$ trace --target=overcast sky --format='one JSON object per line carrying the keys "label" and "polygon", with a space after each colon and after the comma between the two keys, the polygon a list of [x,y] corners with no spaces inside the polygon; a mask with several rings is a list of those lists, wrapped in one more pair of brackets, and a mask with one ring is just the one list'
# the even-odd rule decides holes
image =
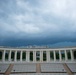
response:
{"label": "overcast sky", "polygon": [[18,46],[35,45],[49,45],[56,46],[60,45],[64,46],[66,45],[71,46],[75,46],[76,44],[76,0],[0,0],[0,46]]}

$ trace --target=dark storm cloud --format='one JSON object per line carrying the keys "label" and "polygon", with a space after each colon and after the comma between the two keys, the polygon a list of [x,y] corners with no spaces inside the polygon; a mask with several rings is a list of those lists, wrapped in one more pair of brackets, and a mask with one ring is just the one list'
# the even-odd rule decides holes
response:
{"label": "dark storm cloud", "polygon": [[76,38],[62,38],[64,37],[60,38],[58,37],[54,37],[50,38],[52,37],[48,38],[49,37],[43,38],[25,38],[17,39],[19,38],[14,38],[10,37],[12,38],[5,38],[1,40],[0,41],[0,45],[3,46],[1,45],[6,46],[13,46],[11,47],[21,46],[34,45],[40,45],[38,46],[44,45],[48,45],[53,47],[54,46],[68,46],[70,45],[73,46],[71,45],[75,46],[76,44]]}
{"label": "dark storm cloud", "polygon": [[62,1],[60,0],[31,0],[33,1],[29,0],[0,0],[0,45],[3,46],[1,45],[8,46],[17,46],[34,45],[50,45],[50,43],[53,47],[53,45],[57,45],[64,44],[66,42],[67,42],[68,46],[70,41],[70,45],[76,45],[76,7],[75,9],[76,5],[76,1],[74,0],[69,0],[71,1],[67,0]]}

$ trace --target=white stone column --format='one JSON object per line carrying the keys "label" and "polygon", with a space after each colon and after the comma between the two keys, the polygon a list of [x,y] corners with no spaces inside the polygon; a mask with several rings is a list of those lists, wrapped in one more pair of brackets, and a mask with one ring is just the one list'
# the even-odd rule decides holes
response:
{"label": "white stone column", "polygon": [[36,51],[33,51],[33,62],[36,62]]}
{"label": "white stone column", "polygon": [[61,55],[61,51],[59,49],[59,56],[60,62],[62,60]]}
{"label": "white stone column", "polygon": [[33,63],[35,58],[34,52],[33,50]]}
{"label": "white stone column", "polygon": [[20,53],[20,60],[22,63],[22,50]]}
{"label": "white stone column", "polygon": [[15,51],[15,63],[17,60],[17,51]]}
{"label": "white stone column", "polygon": [[31,52],[27,51],[26,51],[26,62],[29,62],[29,57],[30,59],[29,54]]}
{"label": "white stone column", "polygon": [[47,58],[47,62],[50,62],[50,51],[46,51]]}
{"label": "white stone column", "polygon": [[74,59],[73,52],[74,51],[70,50],[71,58],[72,62]]}
{"label": "white stone column", "polygon": [[9,56],[9,61],[11,61],[11,51],[10,49]]}
{"label": "white stone column", "polygon": [[67,55],[66,49],[65,51],[65,61],[67,61],[68,60]]}
{"label": "white stone column", "polygon": [[40,62],[43,62],[43,51],[40,51]]}
{"label": "white stone column", "polygon": [[2,57],[3,63],[5,60],[5,53],[6,51],[4,49]]}
{"label": "white stone column", "polygon": [[42,62],[42,55],[41,57],[42,54],[40,50],[40,62]]}
{"label": "white stone column", "polygon": [[56,54],[54,49],[53,53],[54,51],[54,63],[56,60]]}

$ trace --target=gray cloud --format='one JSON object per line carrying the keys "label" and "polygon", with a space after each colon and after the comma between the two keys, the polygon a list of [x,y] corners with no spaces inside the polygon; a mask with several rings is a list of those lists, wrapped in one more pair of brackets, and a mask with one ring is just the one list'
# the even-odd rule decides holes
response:
{"label": "gray cloud", "polygon": [[[50,44],[54,43],[65,42],[65,41],[67,42],[71,41],[69,42],[76,42],[73,40],[76,40],[76,16],[75,12],[76,14],[76,8],[75,10],[76,5],[76,1],[74,0],[63,0],[65,1],[57,0],[31,0],[33,1],[29,0],[0,0],[0,39],[1,37],[0,41],[1,41],[0,45],[4,45],[5,43],[5,46],[7,41],[8,41],[9,44],[6,45],[8,45],[12,44],[12,43],[16,42],[16,44],[20,44],[20,42],[24,42],[22,45],[26,43],[27,46],[29,43],[34,44]],[[41,41],[36,41],[36,40],[40,40]]]}

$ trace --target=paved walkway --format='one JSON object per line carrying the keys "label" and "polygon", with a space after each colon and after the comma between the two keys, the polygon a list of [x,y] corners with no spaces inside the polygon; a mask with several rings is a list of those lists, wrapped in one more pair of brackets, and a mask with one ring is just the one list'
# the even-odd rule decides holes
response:
{"label": "paved walkway", "polygon": [[36,66],[36,73],[41,73],[41,67],[40,63],[37,63]]}
{"label": "paved walkway", "polygon": [[10,74],[12,69],[14,65],[15,64],[10,64],[4,75],[9,75]]}
{"label": "paved walkway", "polygon": [[74,75],[67,65],[68,64],[63,63],[65,64],[63,64],[64,68],[68,74],[69,75]]}

